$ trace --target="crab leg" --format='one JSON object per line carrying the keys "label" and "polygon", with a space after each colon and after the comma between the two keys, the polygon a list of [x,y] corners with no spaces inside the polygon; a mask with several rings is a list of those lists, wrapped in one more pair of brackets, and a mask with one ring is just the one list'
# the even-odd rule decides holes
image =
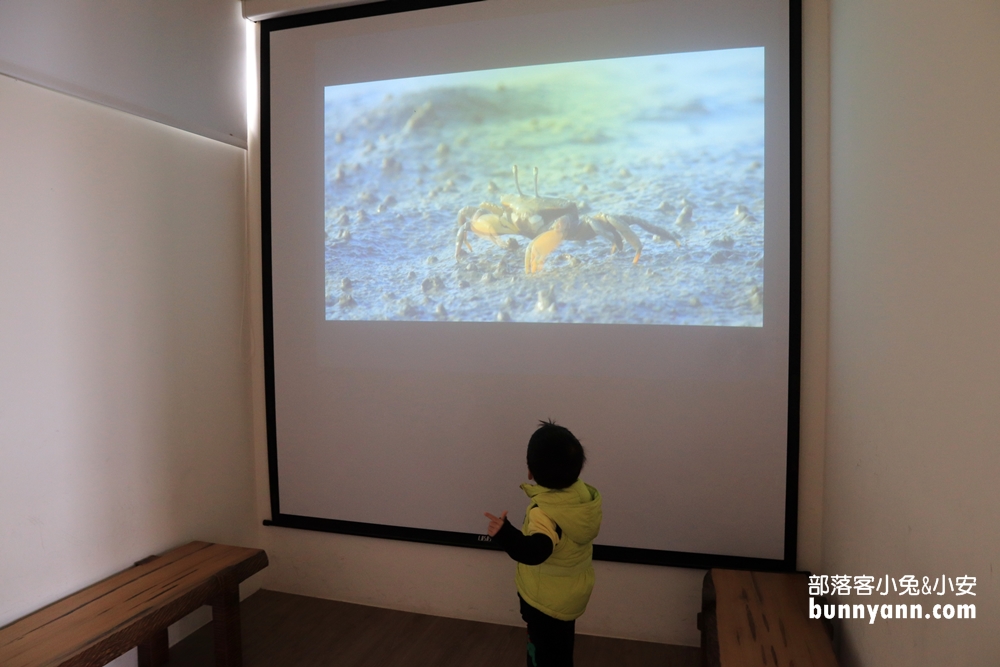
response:
{"label": "crab leg", "polygon": [[468,234],[469,224],[465,223],[460,227],[456,237],[456,247],[455,256],[456,260],[461,259],[463,252],[463,245],[467,247],[470,253],[472,252],[471,244],[468,239]]}
{"label": "crab leg", "polygon": [[463,245],[467,247],[470,253],[472,252],[471,244],[468,239],[468,233],[470,226],[469,220],[477,211],[476,207],[468,206],[463,208],[459,212],[457,222],[458,230],[456,237],[456,249],[455,256],[456,260],[460,259],[463,252]]}
{"label": "crab leg", "polygon": [[603,220],[603,218],[599,219],[594,217],[587,216],[583,218],[584,224],[595,234],[609,241],[612,245],[611,254],[617,253],[623,246],[622,237],[611,224]]}
{"label": "crab leg", "polygon": [[619,220],[616,217],[602,213],[598,213],[594,218],[611,225],[637,252],[633,260],[633,264],[638,263],[642,249],[642,243],[638,236],[633,232],[627,223]]}
{"label": "crab leg", "polygon": [[658,235],[662,238],[667,239],[675,243],[677,247],[681,246],[680,239],[673,233],[665,229],[652,224],[638,217],[629,215],[619,215],[619,220],[629,225],[637,225],[652,234]]}

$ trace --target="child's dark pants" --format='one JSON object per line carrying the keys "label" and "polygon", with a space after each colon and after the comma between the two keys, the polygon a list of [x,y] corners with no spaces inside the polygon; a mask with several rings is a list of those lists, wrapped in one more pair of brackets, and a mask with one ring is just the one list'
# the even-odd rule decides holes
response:
{"label": "child's dark pants", "polygon": [[572,667],[575,630],[575,621],[562,621],[547,615],[528,604],[519,596],[521,616],[527,625],[528,636],[527,657],[527,667]]}

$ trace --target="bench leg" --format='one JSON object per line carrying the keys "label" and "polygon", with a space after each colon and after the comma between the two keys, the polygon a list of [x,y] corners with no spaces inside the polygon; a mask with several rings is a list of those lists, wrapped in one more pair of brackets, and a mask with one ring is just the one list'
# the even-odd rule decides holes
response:
{"label": "bench leg", "polygon": [[216,661],[216,667],[241,667],[242,663],[240,614],[239,607],[239,592],[238,583],[229,586],[217,597],[212,602],[213,624]]}
{"label": "bench leg", "polygon": [[168,662],[168,636],[167,629],[162,629],[138,646],[138,667],[160,667]]}

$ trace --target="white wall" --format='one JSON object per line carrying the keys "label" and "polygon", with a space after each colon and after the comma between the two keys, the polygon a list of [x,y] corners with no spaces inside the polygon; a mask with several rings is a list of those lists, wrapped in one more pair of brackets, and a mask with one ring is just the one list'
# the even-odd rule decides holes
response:
{"label": "white wall", "polygon": [[[267,527],[262,530],[262,543],[271,560],[264,585],[269,589],[423,613],[515,625],[521,624],[513,584],[514,562],[501,553]],[[804,248],[803,379],[799,543],[800,567],[819,568],[820,557],[826,372],[829,206],[828,160],[829,156],[828,106],[829,102],[829,12],[826,0],[805,0],[805,118]],[[603,562],[595,562],[597,585],[587,613],[577,623],[581,633],[693,646],[700,643],[695,617],[701,606],[701,588],[704,571]],[[259,520],[270,518],[264,416],[263,364],[258,341],[253,362],[255,431]],[[259,238],[253,237],[254,332],[260,331]],[[248,201],[254,228],[259,222],[259,192],[252,189]],[[251,127],[251,169],[257,169],[256,128]],[[245,3],[248,10],[263,4]],[[259,177],[251,176],[251,184],[259,183]]]}
{"label": "white wall", "polygon": [[[253,355],[253,451],[248,445],[250,418],[245,360],[240,360],[243,217],[243,152],[179,131],[0,77],[0,229],[0,483],[0,531],[0,624],[123,567],[143,556],[195,538],[266,547],[273,563],[263,574],[270,588],[395,608],[506,623],[520,623],[513,603],[512,564],[504,554],[273,528],[255,528],[268,513],[260,347],[259,237],[254,232],[251,286],[255,321],[253,340],[243,341]],[[819,560],[826,363],[827,172],[827,8],[825,0],[806,0],[805,276],[803,425],[799,565],[815,568]],[[597,562],[599,582],[580,632],[695,645],[702,571]],[[42,22],[37,43],[60,49],[57,30]],[[255,515],[250,454],[255,458],[257,511]],[[259,192],[249,192],[250,210],[259,206]]]}
{"label": "white wall", "polygon": [[[266,546],[273,561],[267,573],[272,588],[417,611],[514,623],[509,561],[501,554],[272,528],[255,530],[267,507],[259,334],[253,344],[256,518],[250,468],[246,368],[241,356],[242,151],[0,77],[0,508],[0,624],[179,541],[196,538]],[[1000,155],[999,8],[987,0],[952,3],[839,0],[806,0],[804,304],[800,566],[827,572],[976,575],[979,621],[846,623],[843,647],[849,664],[993,664],[1000,652],[994,567],[1000,543],[995,526],[1000,494],[996,493],[1000,315],[996,303]],[[599,584],[581,631],[693,645],[700,572],[598,562]],[[832,21],[832,135],[826,136],[827,24]],[[59,32],[43,23],[32,48],[63,49]],[[832,139],[832,227],[827,226],[826,146]],[[827,380],[827,261],[830,266],[829,375]],[[259,290],[253,289],[255,316],[259,328]]]}
{"label": "white wall", "polygon": [[244,58],[244,34],[240,0],[171,0],[162,3],[145,0],[0,0],[0,72],[5,74],[245,148],[246,140]]}
{"label": "white wall", "polygon": [[256,541],[248,366],[244,347],[244,150],[5,77],[0,79],[0,509],[0,626],[132,564],[136,560],[196,539],[252,546]]}
{"label": "white wall", "polygon": [[[271,561],[264,587],[273,590],[448,617],[522,626],[514,586],[514,562],[503,553],[268,527],[264,542]],[[699,644],[694,615],[700,610],[703,571],[599,562],[595,562],[597,584],[587,613],[577,622],[577,632],[694,646]]]}
{"label": "white wall", "polygon": [[[0,75],[0,102],[0,508],[0,625],[150,555],[196,538],[249,545],[255,542],[246,316],[245,149],[246,124],[245,33],[239,0],[155,2],[120,0],[99,4],[59,0],[3,0],[0,4]],[[170,628],[172,642],[209,618],[204,608]],[[134,652],[115,664],[134,662]],[[217,139],[212,142],[174,127]]]}
{"label": "white wall", "polygon": [[[1000,308],[998,304],[1000,229],[1000,4],[986,0],[942,3],[929,0],[835,0],[832,4],[832,212],[830,370],[822,569],[828,573],[977,577],[976,621],[845,621],[843,647],[847,665],[987,665],[1000,660],[998,584],[1000,546],[998,472],[1000,468]],[[950,596],[917,601],[971,601]]]}

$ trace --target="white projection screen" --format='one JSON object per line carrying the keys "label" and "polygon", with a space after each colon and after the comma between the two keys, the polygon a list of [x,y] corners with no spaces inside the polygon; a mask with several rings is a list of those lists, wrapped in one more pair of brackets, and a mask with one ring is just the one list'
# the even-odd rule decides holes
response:
{"label": "white projection screen", "polygon": [[594,557],[609,560],[698,567],[794,568],[798,445],[800,157],[799,6],[786,0],[616,2],[490,0],[455,4],[374,3],[262,22],[262,230],[271,525],[490,549],[483,512],[508,511],[516,524],[525,507],[526,445],[539,420],[553,420],[576,433],[589,459],[581,477],[604,495],[604,518]]}

